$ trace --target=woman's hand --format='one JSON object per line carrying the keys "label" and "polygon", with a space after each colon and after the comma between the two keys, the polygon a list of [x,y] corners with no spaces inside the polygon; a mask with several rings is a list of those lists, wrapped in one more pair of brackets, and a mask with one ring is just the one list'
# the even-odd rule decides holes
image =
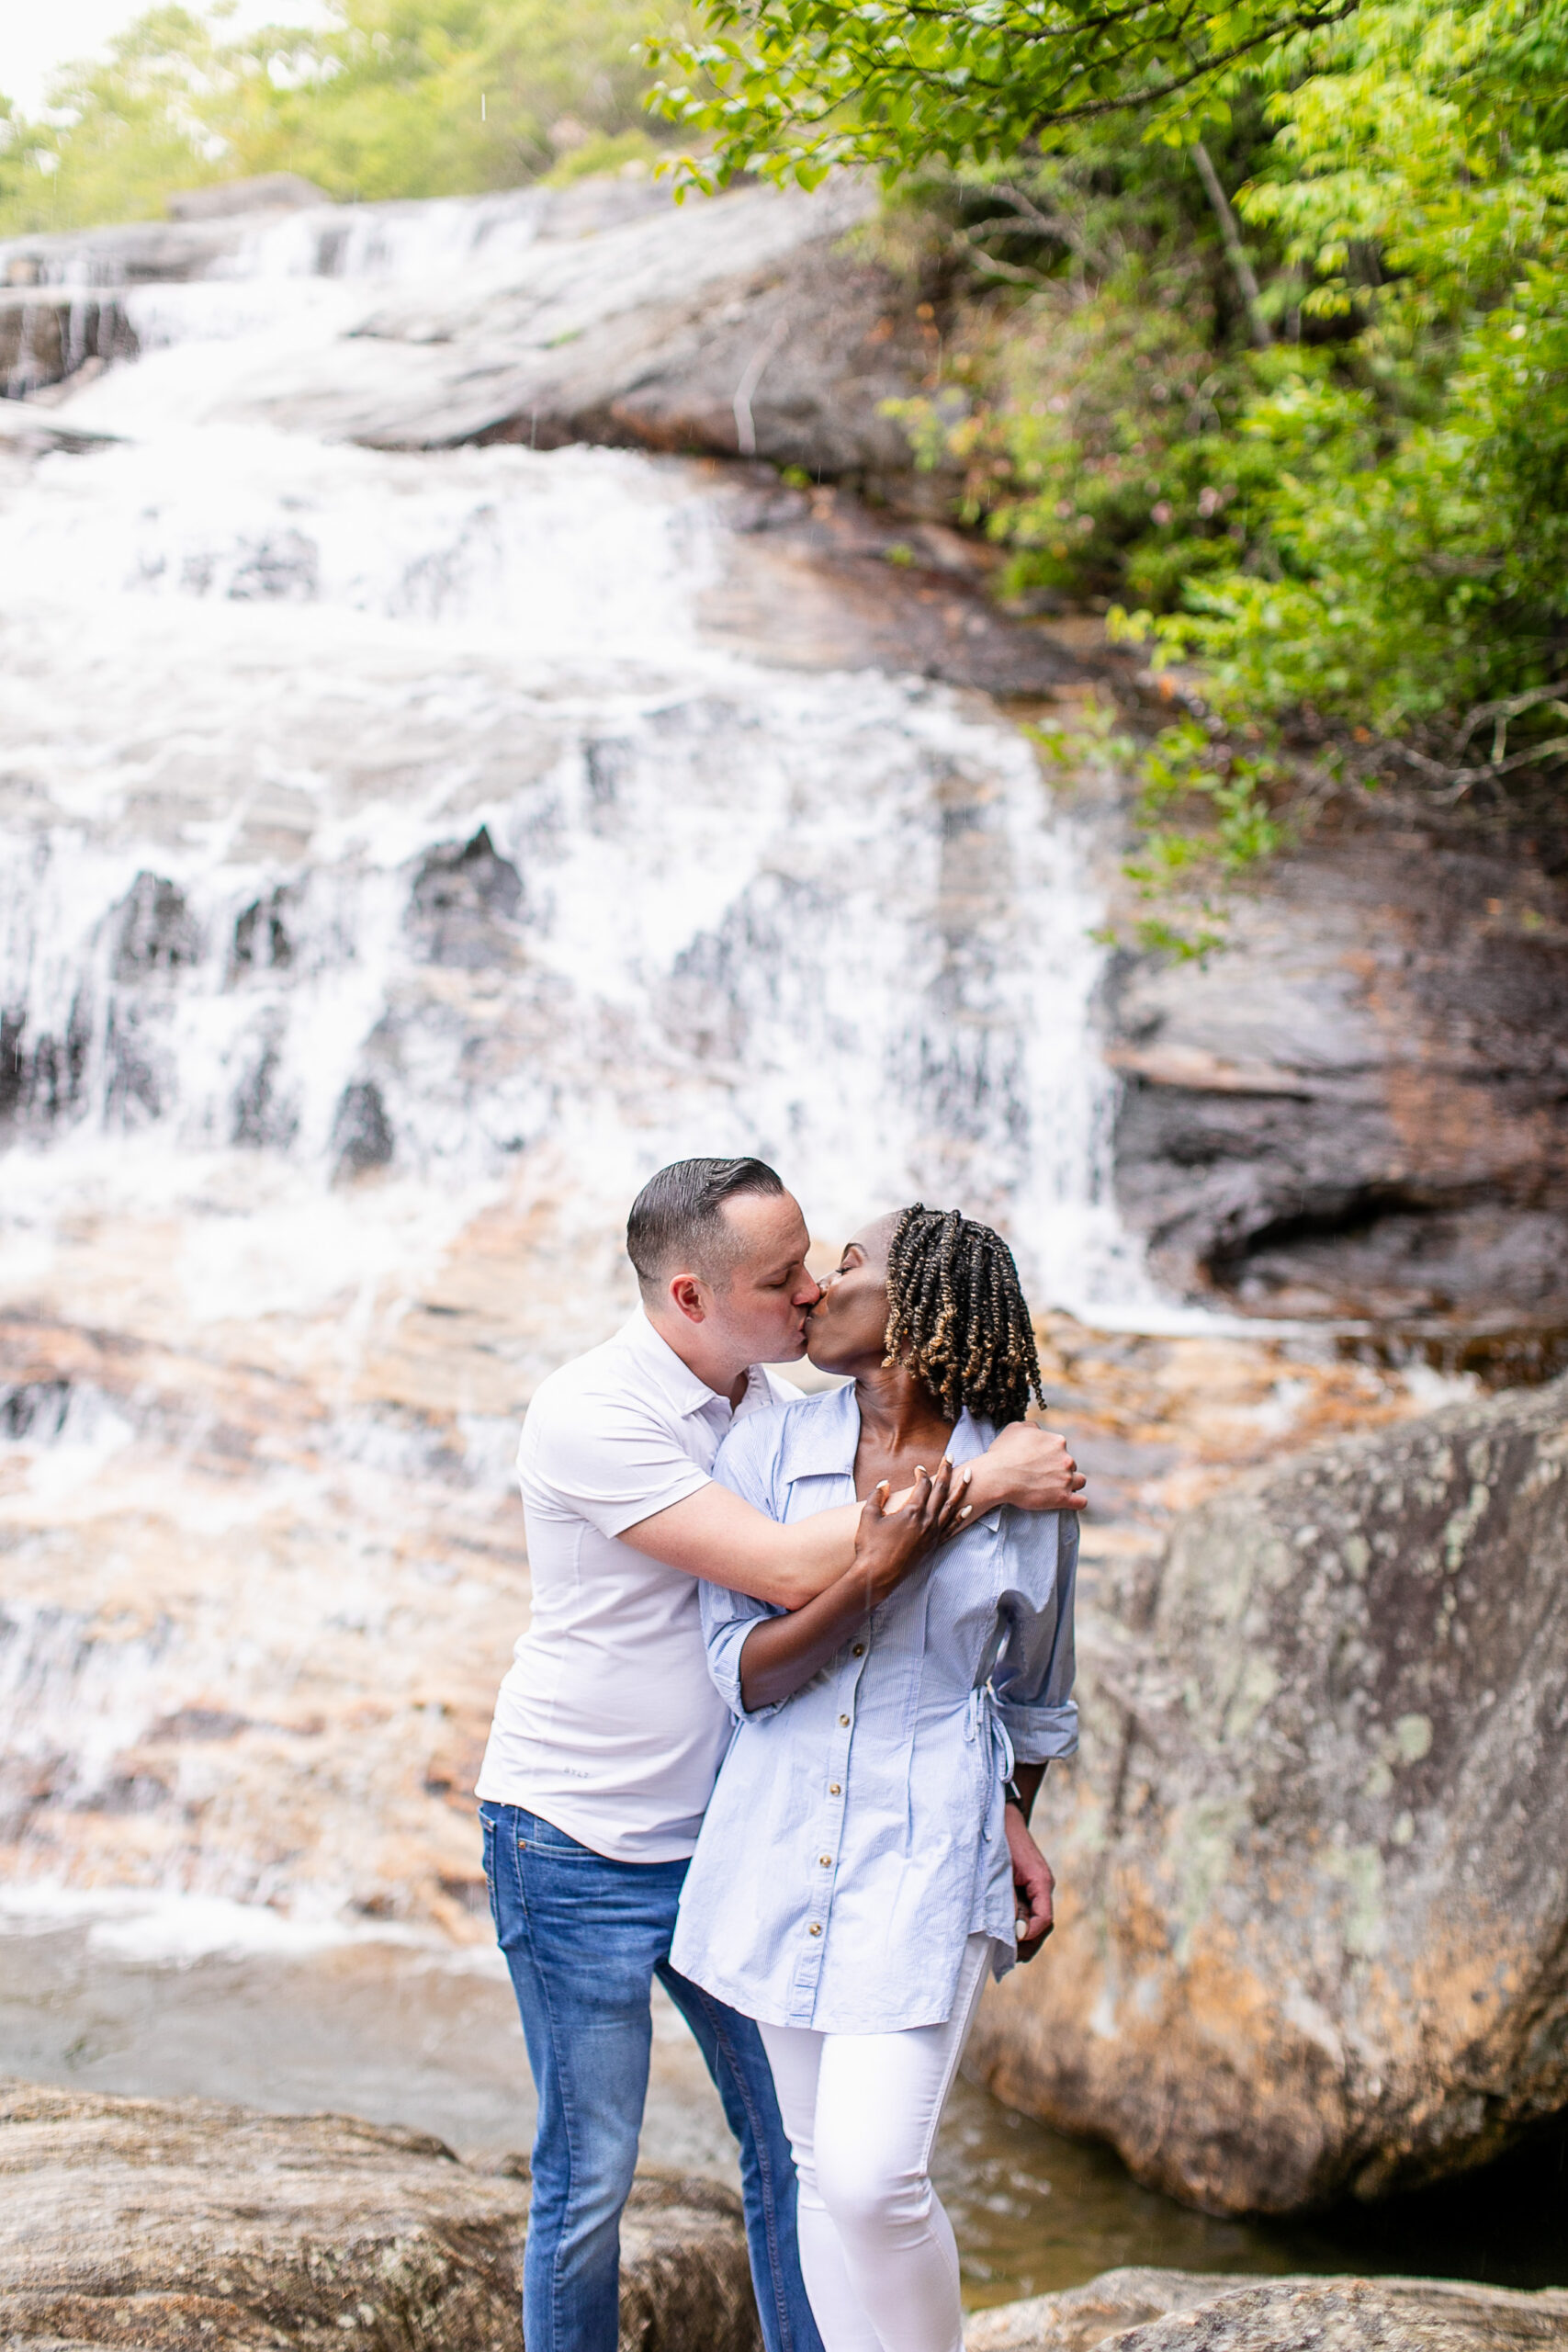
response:
{"label": "woman's hand", "polygon": [[889,1481],[882,1480],[863,1506],[855,1542],[854,1575],[862,1579],[866,1614],[886,1600],[912,1570],[973,1516],[966,1498],[970,1476],[967,1467],[955,1475],[952,1464],[944,1456],[933,1479],[922,1466],[900,1504],[894,1506]]}
{"label": "woman's hand", "polygon": [[1021,1810],[1010,1803],[1004,1811],[1004,1826],[1011,1860],[1018,1929],[1018,1959],[1026,1962],[1034,1957],[1054,1929],[1054,1877],[1048,1862],[1032,1838]]}
{"label": "woman's hand", "polygon": [[861,1509],[853,1565],[827,1590],[791,1614],[761,1620],[747,1635],[739,1656],[742,1704],[748,1712],[788,1700],[839,1653],[874,1609],[895,1590],[911,1570],[974,1516],[967,1497],[967,1468],[955,1476],[945,1458],[933,1479],[921,1468],[913,1486],[893,1509],[885,1481]]}

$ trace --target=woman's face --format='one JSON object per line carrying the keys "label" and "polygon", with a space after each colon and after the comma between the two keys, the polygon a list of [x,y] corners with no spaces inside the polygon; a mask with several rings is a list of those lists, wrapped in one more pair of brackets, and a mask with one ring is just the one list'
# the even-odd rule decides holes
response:
{"label": "woman's face", "polygon": [[883,1363],[888,1311],[886,1285],[886,1254],[896,1218],[886,1217],[863,1229],[846,1244],[838,1267],[826,1280],[820,1298],[807,1318],[807,1355],[817,1369],[849,1376]]}

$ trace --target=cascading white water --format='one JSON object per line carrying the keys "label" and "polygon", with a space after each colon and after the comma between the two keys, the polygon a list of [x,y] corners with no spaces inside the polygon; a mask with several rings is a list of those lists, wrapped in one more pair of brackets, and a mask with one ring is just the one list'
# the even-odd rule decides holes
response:
{"label": "cascading white water", "polygon": [[[348,1424],[466,1417],[436,1470],[410,1472],[435,1523],[462,1488],[481,1515],[504,1510],[504,1430],[540,1370],[613,1325],[626,1292],[616,1237],[629,1194],[655,1165],[685,1152],[755,1150],[781,1165],[825,1245],[892,1201],[956,1201],[1006,1227],[1041,1305],[1126,1301],[1144,1283],[1108,1193],[1110,1081],[1091,1043],[1095,901],[1073,827],[1053,809],[1026,742],[976,702],[913,679],[763,668],[705,643],[696,606],[722,575],[722,502],[696,469],[614,451],[499,447],[400,456],[209,421],[279,338],[337,334],[350,274],[408,286],[530,237],[536,198],[376,209],[326,225],[309,214],[253,238],[212,280],[126,293],[144,353],[72,402],[72,421],[122,438],[93,456],[47,458],[1,488],[0,1082],[9,1310],[304,1384],[294,1466],[270,1469],[264,1405],[223,1542],[255,1560],[291,1476],[295,1519],[344,1510],[400,1560],[398,1491],[337,1478]],[[343,1593],[289,1570],[287,1641],[249,1627],[243,1668],[221,1593],[122,1645],[112,1748],[125,1749],[125,1690],[136,1686],[143,1726],[189,1712],[180,1647],[238,1720],[275,1715],[321,1611]],[[516,1326],[415,1374],[386,1370],[421,1301],[504,1217],[525,1271]],[[40,1568],[14,1703],[13,1752],[57,1752],[73,1709],[106,1719],[77,1637],[53,1629],[59,1580]],[[221,1849],[200,1830],[132,1866],[241,1896],[308,1878],[234,1839]],[[128,1374],[112,1409],[144,1438],[82,1466],[75,1524],[179,1453]],[[39,1477],[49,1419],[17,1410],[10,1520],[42,1562],[59,1529]],[[66,1612],[101,1642],[103,1593],[77,1552]],[[194,1542],[195,1504],[168,1504],[179,1540]],[[345,1896],[342,1869],[322,1873],[322,1902]]]}
{"label": "cascading white water", "polygon": [[[1025,745],[941,690],[880,678],[769,673],[704,648],[693,608],[716,568],[714,500],[683,471],[618,453],[491,448],[406,458],[190,420],[244,374],[255,327],[231,338],[238,287],[299,322],[326,277],[418,284],[475,259],[510,259],[534,237],[542,198],[528,191],[491,199],[300,213],[252,233],[214,278],[127,295],[146,341],[172,292],[183,304],[159,351],[96,388],[72,417],[131,439],[88,460],[50,459],[6,498],[3,522],[11,650],[6,724],[33,794],[6,865],[4,1005],[23,1131],[157,1126],[185,1145],[282,1148],[330,1173],[345,1090],[374,1088],[384,1111],[372,1156],[413,1170],[489,1175],[519,1146],[558,1141],[610,1207],[638,1168],[694,1136],[778,1152],[825,1231],[868,1198],[957,1190],[1009,1225],[1038,1286],[1075,1305],[1137,1280],[1105,1192],[1107,1080],[1089,1036],[1094,906],[1070,829],[1054,818]],[[473,1040],[414,975],[454,965],[495,995],[520,1050],[472,1085]]]}
{"label": "cascading white water", "polygon": [[[953,1192],[1004,1221],[1050,1297],[1077,1303],[1116,1278],[1119,1238],[1103,1193],[1105,1081],[1088,1038],[1093,908],[1070,837],[1053,823],[1027,746],[935,689],[873,677],[796,678],[701,654],[686,618],[711,527],[700,499],[636,458],[497,450],[412,459],[218,434],[45,466],[6,515],[7,571],[30,582],[30,611],[12,616],[8,722],[39,806],[6,856],[5,993],[15,1118],[25,1134],[157,1129],[185,1146],[274,1148],[333,1174],[342,1161],[489,1178],[522,1146],[558,1146],[612,1217],[640,1167],[706,1137],[716,1149],[754,1146],[784,1159],[825,1233],[869,1200]],[[375,1146],[343,1144],[344,1102],[378,1100]]]}

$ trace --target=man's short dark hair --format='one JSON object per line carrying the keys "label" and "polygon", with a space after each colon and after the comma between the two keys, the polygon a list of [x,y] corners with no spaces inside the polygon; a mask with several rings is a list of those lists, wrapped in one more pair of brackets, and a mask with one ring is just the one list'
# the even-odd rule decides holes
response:
{"label": "man's short dark hair", "polygon": [[626,1248],[645,1295],[649,1294],[684,1261],[694,1272],[716,1280],[728,1271],[731,1254],[723,1205],[729,1200],[746,1194],[777,1197],[786,1189],[775,1170],[757,1158],[695,1158],[671,1164],[653,1176],[637,1195],[627,1221]]}

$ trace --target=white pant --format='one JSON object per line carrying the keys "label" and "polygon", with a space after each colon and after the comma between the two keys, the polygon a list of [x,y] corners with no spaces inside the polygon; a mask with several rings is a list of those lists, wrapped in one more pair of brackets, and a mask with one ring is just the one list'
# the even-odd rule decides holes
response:
{"label": "white pant", "polygon": [[938,2121],[975,2015],[990,1959],[991,1939],[976,1933],[967,1939],[952,2014],[942,2024],[879,2034],[852,2035],[760,2025],[798,2176],[798,2236],[805,2283],[827,2352],[962,2352],[959,2262],[952,2227],[929,2178],[929,2164]]}

